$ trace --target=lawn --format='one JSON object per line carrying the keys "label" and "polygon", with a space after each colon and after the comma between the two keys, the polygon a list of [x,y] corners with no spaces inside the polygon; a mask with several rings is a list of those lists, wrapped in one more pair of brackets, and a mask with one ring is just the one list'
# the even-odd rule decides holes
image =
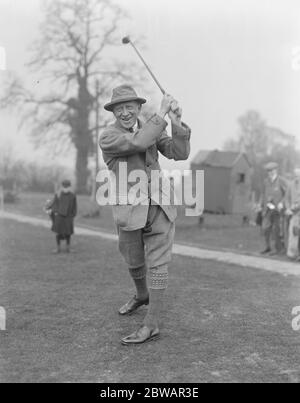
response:
{"label": "lawn", "polygon": [[[205,214],[205,223],[203,227],[199,226],[198,217],[186,217],[183,208],[178,208],[178,218],[176,224],[176,242],[184,244],[186,243],[198,246],[215,249],[234,250],[245,253],[256,253],[263,248],[263,240],[260,234],[260,229],[256,227],[242,225],[242,216],[217,215]],[[82,226],[104,229],[110,232],[115,232],[115,229],[112,216],[111,207],[102,207],[100,218],[84,218],[83,215],[90,211],[93,207],[89,197],[85,196],[78,196],[79,213],[76,222]],[[52,195],[33,193],[25,193],[20,195],[20,201],[15,204],[7,204],[5,207],[7,211],[19,212],[29,215],[45,218],[45,214],[42,209],[45,202]]]}
{"label": "lawn", "polygon": [[300,279],[246,268],[176,256],[170,270],[170,284],[167,293],[161,340],[142,346],[126,347],[120,345],[120,338],[132,331],[140,324],[145,313],[145,307],[129,318],[118,316],[117,309],[132,295],[131,283],[114,243],[93,238],[75,237],[75,254],[55,256],[50,253],[53,246],[53,235],[45,229],[0,219],[0,306],[5,307],[7,314],[7,331],[0,331],[0,378],[2,382],[190,382],[300,382],[300,333],[291,330],[292,307],[300,305]]}

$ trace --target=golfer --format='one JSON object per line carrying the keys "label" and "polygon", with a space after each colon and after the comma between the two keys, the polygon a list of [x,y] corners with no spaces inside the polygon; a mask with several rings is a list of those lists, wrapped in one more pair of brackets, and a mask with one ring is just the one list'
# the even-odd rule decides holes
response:
{"label": "golfer", "polygon": [[[146,123],[140,117],[142,106],[147,100],[138,96],[133,88],[128,85],[122,85],[113,90],[111,101],[104,106],[106,110],[112,112],[115,118],[115,122],[104,130],[100,138],[100,145],[104,160],[110,170],[118,177],[120,164],[127,163],[127,175],[136,170],[141,170],[146,173],[147,182],[146,186],[147,192],[145,196],[147,203],[134,204],[130,202],[113,205],[113,213],[119,236],[119,249],[129,269],[130,275],[135,285],[136,293],[119,311],[119,315],[129,315],[143,305],[149,305],[148,311],[141,327],[132,334],[122,339],[122,344],[129,345],[142,343],[159,338],[160,333],[159,324],[164,295],[168,282],[168,266],[170,262],[175,229],[175,221],[177,214],[176,207],[170,203],[160,202],[163,198],[165,190],[162,184],[157,187],[151,187],[151,174],[152,170],[161,171],[158,159],[158,151],[168,159],[181,160],[186,160],[190,152],[190,135],[191,131],[188,126],[181,122],[182,111],[175,99],[169,95],[164,95],[159,109]],[[166,128],[168,124],[165,119],[166,115],[170,117],[171,123],[172,138],[167,135]],[[117,194],[119,202],[125,195]],[[134,184],[128,183],[128,193]],[[167,181],[173,193],[174,187]],[[147,270],[150,277],[147,285]]]}

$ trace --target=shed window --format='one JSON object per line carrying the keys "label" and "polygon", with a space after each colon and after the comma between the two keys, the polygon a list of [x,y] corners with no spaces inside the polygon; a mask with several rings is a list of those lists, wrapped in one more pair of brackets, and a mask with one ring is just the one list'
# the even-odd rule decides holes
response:
{"label": "shed window", "polygon": [[236,181],[240,184],[245,183],[246,175],[243,173],[239,173],[238,176],[238,181]]}

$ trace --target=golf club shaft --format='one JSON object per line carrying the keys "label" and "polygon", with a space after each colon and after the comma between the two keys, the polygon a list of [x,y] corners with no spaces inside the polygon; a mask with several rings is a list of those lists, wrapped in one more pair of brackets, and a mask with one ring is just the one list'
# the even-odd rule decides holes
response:
{"label": "golf club shaft", "polygon": [[138,50],[132,42],[131,41],[129,42],[139,57],[142,61],[145,66],[152,77],[158,86],[162,93],[163,94],[165,94],[165,90],[164,90],[155,76]]}

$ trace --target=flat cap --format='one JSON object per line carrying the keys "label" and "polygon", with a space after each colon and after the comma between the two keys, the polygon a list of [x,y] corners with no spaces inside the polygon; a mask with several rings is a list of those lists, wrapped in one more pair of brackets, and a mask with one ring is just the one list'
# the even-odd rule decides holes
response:
{"label": "flat cap", "polygon": [[268,163],[264,166],[265,170],[270,171],[276,169],[278,169],[278,165],[279,167],[278,163],[274,162],[270,162]]}
{"label": "flat cap", "polygon": [[62,187],[66,188],[71,187],[71,181],[67,179],[66,179],[64,180],[63,180],[61,184],[62,184]]}

